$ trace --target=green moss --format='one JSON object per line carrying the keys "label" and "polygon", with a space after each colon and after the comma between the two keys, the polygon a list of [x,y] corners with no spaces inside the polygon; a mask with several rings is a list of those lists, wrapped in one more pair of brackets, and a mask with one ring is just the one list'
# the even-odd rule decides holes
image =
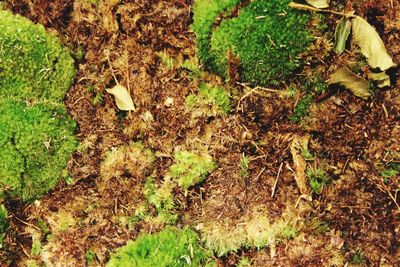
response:
{"label": "green moss", "polygon": [[228,92],[223,89],[219,87],[212,87],[204,83],[200,87],[197,95],[193,94],[187,96],[186,101],[186,105],[189,109],[200,111],[201,114],[208,115],[228,114],[231,110],[230,103],[230,96]]}
{"label": "green moss", "polygon": [[1,249],[3,245],[2,244],[4,239],[6,235],[6,232],[8,227],[8,223],[7,216],[8,216],[6,208],[5,209],[4,205],[0,205],[0,247]]}
{"label": "green moss", "polygon": [[75,74],[74,63],[69,53],[64,50],[59,41],[55,36],[47,34],[45,28],[41,25],[36,25],[27,19],[17,15],[16,16],[7,11],[0,10],[0,97],[4,97],[13,96],[19,99],[50,99],[56,101],[61,101],[72,82]]}
{"label": "green moss", "polygon": [[172,210],[175,206],[173,198],[173,193],[172,191],[175,186],[170,180],[164,180],[160,187],[155,186],[154,177],[148,177],[145,184],[144,190],[144,194],[147,200],[150,204],[154,205],[158,212],[161,212],[165,210]]}
{"label": "green moss", "polygon": [[289,116],[289,119],[294,122],[300,122],[302,118],[308,115],[308,109],[312,102],[313,97],[311,94],[307,94],[305,97],[300,100],[299,101],[295,107],[294,110],[293,114]]}
{"label": "green moss", "polygon": [[66,111],[62,106],[43,102],[29,105],[18,101],[0,99],[0,145],[2,148],[0,151],[0,188],[6,191],[9,196],[14,197],[18,197],[25,201],[33,200],[40,197],[51,189],[61,177],[68,161],[77,144],[75,137],[74,137],[75,123],[68,118]]}
{"label": "green moss", "polygon": [[217,17],[225,12],[227,12],[236,6],[241,0],[201,0],[195,0],[193,8],[194,14],[193,18],[194,22],[192,26],[197,36],[197,44],[199,48],[199,56],[201,61],[207,66],[213,67],[213,59],[209,53],[211,47],[210,40],[212,33],[212,29],[215,21]]}
{"label": "green moss", "polygon": [[180,151],[175,153],[175,162],[170,168],[171,176],[176,183],[186,190],[190,187],[195,185],[201,182],[205,179],[208,174],[214,170],[216,166],[214,161],[212,157],[208,154],[196,154],[191,152],[185,151]]}
{"label": "green moss", "polygon": [[161,267],[172,266],[176,267],[183,266],[205,266],[211,257],[211,253],[200,246],[198,240],[197,234],[193,231],[187,228],[181,230],[173,227],[170,227],[156,234],[145,234],[141,236],[136,240],[119,249],[111,258],[107,265],[109,267],[115,267],[119,266],[130,267],[151,267],[156,266]]}
{"label": "green moss", "polygon": [[248,157],[243,153],[241,157],[240,166],[240,177],[243,178],[247,178],[249,174],[249,168],[250,158]]}
{"label": "green moss", "polygon": [[[288,8],[289,0],[273,0],[269,1],[259,0],[251,1],[246,7],[242,7],[237,17],[229,18],[229,11],[242,1],[229,0],[221,1],[196,0],[194,6],[194,21],[193,28],[196,33],[199,50],[199,57],[207,68],[228,79],[228,54],[232,53],[234,57],[239,59],[239,69],[240,79],[251,83],[265,86],[279,83],[290,76],[302,63],[299,57],[300,53],[307,51],[312,39],[307,27],[310,18],[309,14]],[[217,17],[222,17],[222,22],[215,24]]]}
{"label": "green moss", "polygon": [[352,257],[351,257],[349,262],[352,264],[357,265],[361,265],[366,263],[367,261],[366,257],[363,254],[360,250],[356,250],[353,254]]}
{"label": "green moss", "polygon": [[325,186],[329,183],[330,179],[328,175],[324,170],[320,168],[315,168],[317,169],[308,169],[306,174],[312,191],[317,194],[321,193],[324,186]]}

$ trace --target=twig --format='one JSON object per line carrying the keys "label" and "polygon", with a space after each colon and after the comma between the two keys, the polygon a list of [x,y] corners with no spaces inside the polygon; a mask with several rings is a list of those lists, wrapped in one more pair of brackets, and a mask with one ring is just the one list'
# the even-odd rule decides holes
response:
{"label": "twig", "polygon": [[342,16],[349,18],[351,17],[352,18],[356,17],[355,15],[351,14],[346,14],[346,13],[329,10],[321,9],[317,8],[307,5],[300,4],[292,2],[290,4],[289,2],[289,7],[291,7],[300,10],[313,11],[318,12],[329,13]]}
{"label": "twig", "polygon": [[280,176],[281,171],[283,166],[283,161],[280,165],[277,176],[274,183],[272,190],[271,197],[272,198],[274,197],[278,181],[278,180]]}
{"label": "twig", "polygon": [[255,178],[254,181],[257,182],[262,173],[267,169],[264,167]]}

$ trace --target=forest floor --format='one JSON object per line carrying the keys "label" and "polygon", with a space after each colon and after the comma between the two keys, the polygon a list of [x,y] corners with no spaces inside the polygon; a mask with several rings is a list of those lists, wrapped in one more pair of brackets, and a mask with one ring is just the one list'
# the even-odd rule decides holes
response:
{"label": "forest floor", "polygon": [[[199,64],[196,55],[195,36],[190,27],[192,20],[192,0],[170,0],[105,1],[95,4],[88,0],[5,0],[5,6],[13,11],[42,24],[61,38],[62,42],[74,52],[78,71],[76,79],[65,99],[68,112],[78,125],[78,135],[81,145],[69,165],[73,183],[62,182],[44,198],[31,204],[8,202],[11,230],[7,239],[9,252],[2,254],[12,266],[22,266],[27,262],[43,262],[48,266],[87,266],[88,250],[94,253],[93,266],[103,266],[114,251],[142,233],[158,232],[163,226],[152,219],[129,223],[129,218],[144,199],[143,188],[148,172],[136,173],[128,170],[114,175],[111,170],[101,171],[101,164],[107,152],[119,146],[139,141],[156,154],[156,181],[160,181],[173,161],[174,150],[181,148],[197,151],[207,150],[217,163],[217,167],[203,183],[185,192],[175,188],[175,201],[179,204],[177,226],[189,225],[195,230],[211,226],[223,237],[261,213],[267,214],[271,224],[282,218],[290,218],[300,230],[293,238],[261,249],[247,248],[215,258],[220,266],[235,266],[243,256],[250,258],[254,266],[325,266],[337,262],[376,266],[400,266],[400,180],[398,175],[386,180],[380,175],[384,167],[400,161],[400,82],[395,81],[393,87],[377,91],[368,101],[357,98],[348,91],[335,89],[328,97],[313,102],[308,116],[298,124],[289,119],[302,93],[290,97],[287,88],[251,88],[239,83],[225,85],[232,93],[231,112],[228,116],[195,114],[185,108],[185,96],[197,92],[201,81],[224,86],[222,78],[205,72],[200,80],[178,63],[187,60]],[[394,61],[400,63],[400,2],[387,0],[375,1],[361,1],[335,0],[333,6],[352,7],[357,15],[364,17],[377,29]],[[322,167],[332,180],[320,194],[302,195],[295,179],[294,162],[291,147],[294,141],[305,136],[309,139],[309,151],[314,158],[307,162],[310,168]],[[338,67],[358,58],[351,53],[338,56],[329,51],[337,16],[325,14],[328,27],[327,34],[314,42],[314,67],[325,81]],[[119,112],[114,100],[105,90],[116,85],[113,76],[130,91],[136,106],[136,112]],[[313,71],[309,65],[300,75],[310,75]],[[33,253],[32,246],[39,244],[40,253]],[[248,166],[243,166],[243,154],[249,159]],[[177,64],[166,64],[165,57],[169,58]]]}

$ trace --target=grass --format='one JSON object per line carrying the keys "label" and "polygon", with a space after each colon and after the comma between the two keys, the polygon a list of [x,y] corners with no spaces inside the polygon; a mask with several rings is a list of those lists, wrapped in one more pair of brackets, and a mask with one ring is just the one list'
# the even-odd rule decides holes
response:
{"label": "grass", "polygon": [[159,267],[174,266],[178,267],[183,266],[205,266],[211,263],[212,252],[201,247],[196,233],[188,228],[180,229],[173,227],[169,227],[156,234],[144,234],[134,241],[119,249],[111,258],[106,267],[115,267],[119,266],[124,267],[150,267],[157,266]]}

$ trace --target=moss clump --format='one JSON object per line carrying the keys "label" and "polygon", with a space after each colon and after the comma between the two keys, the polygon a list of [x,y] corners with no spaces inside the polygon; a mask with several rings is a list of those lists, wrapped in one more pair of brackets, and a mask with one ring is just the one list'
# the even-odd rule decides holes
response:
{"label": "moss clump", "polygon": [[323,187],[327,185],[329,183],[330,179],[328,175],[323,169],[319,168],[314,168],[316,169],[309,169],[306,174],[312,191],[313,192],[319,195],[322,191]]}
{"label": "moss clump", "polygon": [[7,195],[13,197],[20,197],[22,200],[27,201],[40,197],[51,189],[61,177],[68,161],[77,144],[74,134],[75,127],[75,123],[67,117],[66,111],[62,106],[48,103],[41,103],[33,104],[29,106],[19,101],[0,99],[0,145],[2,148],[0,151],[0,189],[5,190]]}
{"label": "moss clump", "polygon": [[230,100],[230,96],[228,92],[223,89],[219,87],[212,87],[204,83],[200,87],[197,95],[191,93],[186,99],[186,106],[191,109],[195,111],[201,115],[208,115],[215,116],[219,114],[227,114],[231,111]]}
{"label": "moss clump", "polygon": [[[302,65],[299,55],[307,50],[312,40],[311,35],[307,28],[311,15],[288,8],[289,0],[272,0],[268,1],[260,0],[251,1],[247,6],[241,8],[238,16],[231,16],[230,12],[243,1],[231,0],[220,1],[196,0],[194,6],[194,21],[193,28],[196,33],[199,50],[199,57],[210,70],[228,79],[229,56],[239,59],[239,72],[241,80],[264,86],[276,84],[287,78],[298,68]],[[223,18],[218,26],[218,18]]]}
{"label": "moss clump", "polygon": [[107,179],[114,177],[121,177],[129,175],[138,179],[146,177],[151,170],[156,159],[153,152],[149,149],[144,146],[141,142],[137,142],[127,145],[121,146],[114,149],[106,153],[105,158],[100,167],[100,171],[102,176]]}
{"label": "moss clump", "polygon": [[7,211],[3,204],[2,206],[0,203],[0,248],[2,248],[2,244],[5,237],[8,226],[7,213]]}
{"label": "moss clump", "polygon": [[186,190],[190,187],[198,183],[203,181],[209,173],[215,169],[216,165],[212,157],[208,154],[196,154],[192,152],[184,151],[180,151],[175,153],[175,162],[170,168],[171,176],[173,180],[177,182],[179,186]]}
{"label": "moss clump", "polygon": [[176,228],[170,227],[156,234],[145,234],[141,236],[136,240],[119,249],[116,254],[113,255],[107,265],[109,267],[115,267],[119,266],[130,267],[151,267],[156,266],[160,267],[169,266],[173,266],[177,267],[182,266],[205,266],[213,254],[199,246],[197,234],[193,231],[187,228],[181,230]]}
{"label": "moss clump", "polygon": [[19,99],[47,99],[57,101],[61,101],[72,82],[75,74],[74,63],[68,52],[63,49],[58,39],[54,36],[47,34],[43,25],[36,25],[27,19],[20,16],[16,16],[7,11],[0,10],[0,97],[4,97],[13,96]]}
{"label": "moss clump", "polygon": [[300,100],[299,101],[295,107],[294,110],[293,114],[289,116],[289,118],[292,122],[296,122],[297,123],[301,121],[301,119],[308,115],[309,113],[308,109],[312,103],[313,98],[312,94],[307,94],[305,97]]}

